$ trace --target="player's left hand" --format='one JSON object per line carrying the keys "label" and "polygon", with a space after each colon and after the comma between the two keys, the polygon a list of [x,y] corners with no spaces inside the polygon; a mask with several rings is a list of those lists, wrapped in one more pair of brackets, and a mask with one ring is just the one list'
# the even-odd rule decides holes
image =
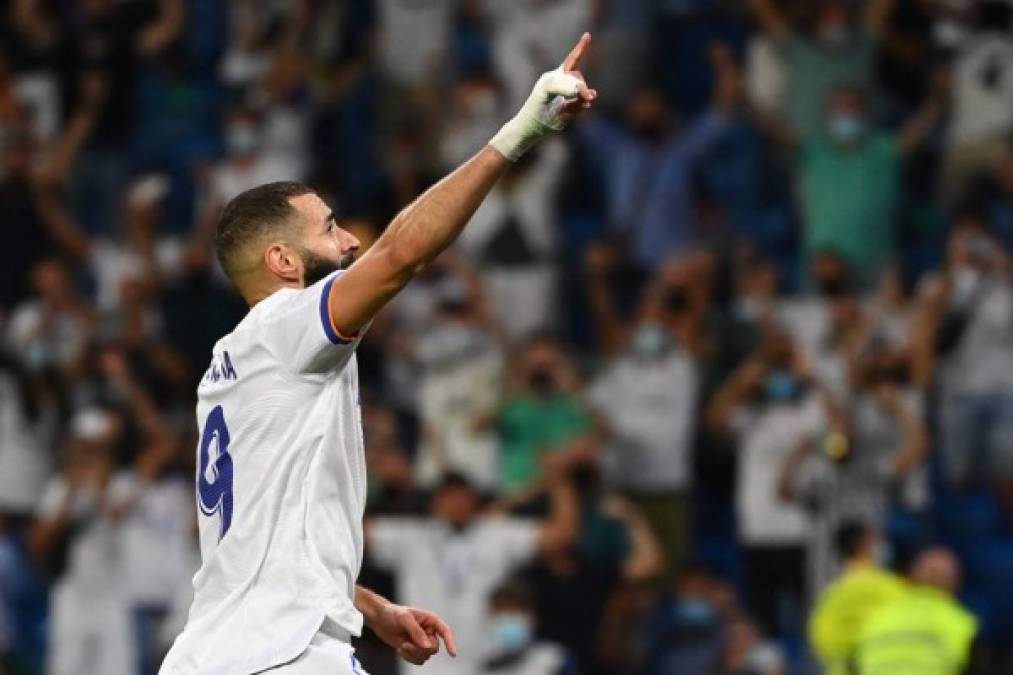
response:
{"label": "player's left hand", "polygon": [[457,650],[453,632],[447,624],[434,613],[419,609],[401,606],[391,603],[379,614],[371,625],[375,633],[387,644],[397,651],[398,655],[405,660],[415,665],[421,665],[438,652],[441,638],[452,658],[457,656]]}

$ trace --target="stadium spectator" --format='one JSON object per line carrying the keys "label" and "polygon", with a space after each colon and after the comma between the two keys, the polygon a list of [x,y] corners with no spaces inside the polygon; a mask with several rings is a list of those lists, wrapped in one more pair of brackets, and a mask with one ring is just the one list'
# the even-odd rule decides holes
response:
{"label": "stadium spectator", "polygon": [[156,673],[161,650],[158,635],[180,586],[188,583],[191,563],[195,554],[193,532],[196,525],[187,507],[191,504],[190,481],[180,475],[180,444],[148,393],[135,378],[124,355],[113,350],[101,354],[101,371],[111,383],[141,432],[143,443],[133,467],[115,474],[110,481],[106,505],[109,517],[117,527],[121,546],[123,583],[131,611],[138,659],[137,672],[146,675]]}
{"label": "stadium spectator", "polygon": [[940,118],[948,89],[947,80],[941,77],[932,94],[897,133],[877,127],[866,92],[851,85],[832,88],[826,96],[821,125],[801,136],[771,120],[765,122],[772,135],[797,153],[800,203],[804,225],[804,247],[809,256],[828,251],[841,255],[862,277],[872,278],[896,256],[897,237],[895,219],[901,191],[900,174],[903,159],[923,143]]}
{"label": "stadium spectator", "polygon": [[647,625],[647,659],[644,672],[666,675],[687,672],[713,673],[723,675],[782,675],[785,671],[785,658],[777,647],[763,639],[754,623],[742,613],[731,585],[703,569],[690,569],[676,584],[671,595],[663,597],[654,609]]}
{"label": "stadium spectator", "polygon": [[940,548],[924,551],[914,563],[911,574],[913,588],[898,599],[884,606],[869,617],[860,631],[855,671],[861,675],[876,675],[908,671],[956,675],[965,671],[971,662],[973,642],[978,629],[978,622],[955,598],[961,582],[959,562],[949,550]]}
{"label": "stadium spectator", "polygon": [[554,644],[539,639],[537,635],[537,620],[531,590],[520,581],[506,582],[493,592],[490,599],[490,619],[493,647],[487,660],[479,673],[483,675],[568,675],[577,673],[576,666],[565,650]]}
{"label": "stadium spectator", "polygon": [[837,553],[843,564],[839,576],[823,589],[811,613],[808,628],[810,642],[827,675],[844,675],[852,671],[859,637],[867,620],[880,608],[897,600],[907,592],[905,583],[886,568],[886,542],[878,529],[857,521],[843,523],[836,533]]}
{"label": "stadium spectator", "polygon": [[569,470],[578,495],[581,517],[580,531],[571,546],[557,549],[541,557],[523,574],[535,591],[539,616],[543,621],[542,636],[565,647],[575,657],[581,671],[594,672],[605,650],[606,641],[589,640],[587,636],[603,636],[608,606],[614,596],[626,587],[652,581],[662,572],[664,560],[662,550],[652,529],[639,511],[605,484],[596,451],[585,442],[568,451],[549,455],[544,459],[551,472]]}
{"label": "stadium spectator", "polygon": [[480,669],[488,624],[487,605],[491,592],[522,565],[536,556],[569,547],[578,531],[580,516],[568,477],[561,471],[551,476],[549,516],[543,521],[482,514],[480,495],[464,475],[449,473],[444,476],[433,496],[428,517],[378,517],[368,520],[366,525],[367,549],[374,563],[394,574],[397,600],[405,604],[431,607],[454,625],[458,640],[472,647],[453,659],[442,654],[425,667],[433,672],[471,674]]}
{"label": "stadium spectator", "polygon": [[940,189],[943,199],[951,205],[964,198],[973,178],[995,169],[1002,160],[1005,141],[1013,130],[1013,48],[1010,41],[1013,36],[1013,8],[1001,0],[983,0],[974,6],[973,28],[963,37],[953,64],[953,112],[949,131],[950,137],[940,178]]}
{"label": "stadium spectator", "polygon": [[542,476],[542,461],[546,455],[566,450],[583,441],[593,428],[593,418],[579,396],[577,374],[563,346],[554,338],[542,335],[526,340],[516,359],[516,367],[507,383],[508,391],[495,417],[495,425],[500,436],[501,450],[501,490],[507,494],[517,493],[536,484]]}
{"label": "stadium spectator", "polygon": [[1009,477],[1013,431],[1010,424],[1013,386],[1013,367],[1008,348],[1013,322],[1013,290],[1009,281],[1006,252],[990,233],[979,214],[965,211],[958,218],[948,243],[947,264],[942,273],[925,281],[926,319],[933,326],[939,367],[940,415],[940,439],[948,480],[959,486],[982,480],[1006,483]]}
{"label": "stadium spectator", "polygon": [[673,253],[686,252],[699,240],[692,188],[692,171],[697,162],[720,138],[739,100],[740,76],[732,54],[727,45],[715,45],[710,52],[711,65],[716,77],[712,107],[698,117],[681,125],[676,122],[671,109],[659,90],[648,86],[639,90],[626,105],[624,125],[594,117],[583,120],[578,126],[586,147],[602,177],[604,186],[608,227],[629,239],[631,252],[637,263],[651,271]]}
{"label": "stadium spectator", "polygon": [[75,213],[89,233],[105,232],[115,223],[119,208],[119,190],[130,168],[131,148],[136,123],[134,99],[140,70],[147,60],[156,59],[175,43],[183,28],[185,8],[183,0],[163,0],[157,3],[116,3],[105,0],[84,3],[70,28],[74,31],[74,64],[84,84],[78,105],[90,108],[93,116],[81,141],[81,158],[74,164],[71,187]]}
{"label": "stadium spectator", "polygon": [[[602,353],[606,359],[603,369],[589,387],[588,398],[607,435],[604,459],[608,484],[624,493],[649,521],[665,552],[666,579],[673,582],[689,554],[693,443],[695,439],[699,392],[699,380],[694,340],[687,335],[685,316],[692,314],[693,299],[688,296],[688,284],[677,279],[648,293],[631,323],[620,320],[606,279],[610,264],[600,249],[588,256],[592,301],[602,340]],[[666,320],[666,313],[674,315],[674,323]],[[632,331],[622,331],[624,325],[631,325]]]}
{"label": "stadium spectator", "polygon": [[905,508],[917,513],[925,508],[928,490],[925,460],[929,447],[929,434],[923,418],[924,401],[920,392],[911,386],[909,362],[904,351],[881,347],[868,355],[856,367],[854,392],[839,411],[834,431],[820,442],[799,446],[786,460],[780,479],[780,492],[785,499],[795,501],[808,511],[812,523],[809,547],[809,585],[813,594],[829,582],[842,561],[837,556],[839,548],[834,545],[835,533],[847,523],[856,520],[884,527],[892,507]]}
{"label": "stadium spectator", "polygon": [[77,411],[71,422],[69,439],[61,473],[50,480],[43,493],[28,541],[31,554],[39,568],[56,581],[51,600],[52,627],[50,632],[47,672],[120,675],[131,675],[136,669],[136,645],[133,639],[128,595],[123,584],[123,559],[117,530],[108,512],[110,483],[115,469],[115,447],[122,433],[122,418],[98,407]]}
{"label": "stadium spectator", "polygon": [[90,340],[97,328],[97,315],[94,309],[76,288],[67,267],[58,259],[47,259],[36,265],[31,274],[31,280],[37,297],[22,303],[14,310],[6,327],[6,345],[27,370],[34,372],[44,372],[49,369],[55,369],[65,376],[73,374],[80,366]]}
{"label": "stadium spectator", "polygon": [[776,334],[767,338],[758,352],[748,359],[713,398],[707,412],[708,425],[715,431],[734,434],[738,441],[739,464],[735,502],[740,538],[744,547],[749,605],[766,633],[773,635],[790,634],[789,623],[781,620],[781,605],[790,604],[797,613],[801,610],[805,595],[806,546],[810,522],[801,506],[782,500],[779,490],[779,469],[795,449],[816,439],[827,429],[829,415],[826,393],[820,391],[798,350],[786,336]]}
{"label": "stadium spectator", "polygon": [[517,340],[535,333],[558,329],[561,322],[558,299],[558,268],[553,262],[558,248],[558,234],[554,225],[555,198],[569,154],[567,147],[557,138],[521,159],[495,188],[479,208],[459,241],[459,248],[474,265],[481,277],[488,297],[489,308],[508,339]]}
{"label": "stadium spectator", "polygon": [[480,0],[485,18],[490,26],[491,59],[497,76],[504,84],[506,105],[510,110],[524,102],[531,82],[541,73],[559,63],[565,55],[562,46],[573,43],[590,26],[595,3],[591,0],[557,0],[550,2],[539,0]]}
{"label": "stadium spectator", "polygon": [[435,287],[436,310],[432,326],[414,339],[414,344],[408,345],[412,361],[419,373],[417,407],[421,432],[415,461],[418,480],[424,486],[433,486],[446,471],[463,472],[479,489],[492,490],[499,485],[500,467],[497,436],[483,422],[495,414],[502,388],[504,358],[499,327],[490,310],[477,272],[462,262]]}
{"label": "stadium spectator", "polygon": [[784,61],[787,96],[783,99],[786,109],[782,111],[791,132],[803,138],[818,134],[823,127],[824,113],[822,106],[833,90],[846,86],[859,90],[869,90],[874,78],[878,43],[895,0],[871,0],[865,4],[864,14],[860,17],[845,0],[822,0],[809,9],[810,23],[808,29],[798,30],[773,0],[749,0],[749,5],[767,36],[775,44],[779,57]]}
{"label": "stadium spectator", "polygon": [[11,261],[0,272],[0,310],[8,314],[18,303],[27,298],[31,290],[31,271],[40,262],[54,253],[55,245],[49,233],[49,213],[45,202],[46,194],[33,171],[33,165],[38,162],[39,153],[37,144],[30,132],[15,125],[4,124],[0,136],[0,150],[3,154],[0,172],[0,220],[9,234]]}

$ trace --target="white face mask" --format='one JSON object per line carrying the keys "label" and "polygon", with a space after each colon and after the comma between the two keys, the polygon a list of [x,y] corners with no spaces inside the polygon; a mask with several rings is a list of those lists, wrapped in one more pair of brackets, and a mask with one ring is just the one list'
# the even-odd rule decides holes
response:
{"label": "white face mask", "polygon": [[663,327],[654,323],[645,323],[640,326],[634,334],[632,347],[635,353],[642,358],[656,358],[665,353],[670,343],[668,335]]}
{"label": "white face mask", "polygon": [[981,273],[974,268],[962,267],[956,270],[953,276],[953,292],[954,300],[958,305],[968,301],[974,294],[979,284],[981,277]]}
{"label": "white face mask", "polygon": [[865,121],[861,116],[850,113],[836,112],[831,114],[828,124],[828,132],[835,142],[845,145],[853,145],[859,142],[865,133]]}
{"label": "white face mask", "polygon": [[234,155],[241,156],[253,154],[259,149],[260,143],[260,134],[258,130],[254,125],[246,123],[239,123],[231,125],[227,130],[226,137],[226,144],[230,153]]}

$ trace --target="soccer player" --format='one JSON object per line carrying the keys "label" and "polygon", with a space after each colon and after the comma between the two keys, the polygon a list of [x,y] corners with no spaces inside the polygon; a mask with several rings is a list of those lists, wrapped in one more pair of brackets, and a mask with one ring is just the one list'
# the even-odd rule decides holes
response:
{"label": "soccer player", "polygon": [[366,478],[354,349],[374,314],[455,239],[497,180],[540,137],[563,128],[581,109],[589,108],[596,97],[576,68],[591,39],[585,33],[560,67],[541,76],[523,107],[482,150],[401,212],[372,247],[352,265],[359,242],[337,226],[333,213],[311,189],[295,183],[273,183],[237,195],[225,208],[216,232],[216,251],[223,268],[252,309],[234,330],[215,344],[211,363],[199,386],[197,412],[200,429],[197,484],[202,565],[194,578],[195,596],[186,626],[162,664],[161,675],[247,675],[268,670],[282,674],[361,674],[350,643],[366,623],[405,660],[420,665],[438,651],[441,639],[450,655],[457,654],[452,631],[438,616],[423,610],[398,606],[355,584],[362,558]]}

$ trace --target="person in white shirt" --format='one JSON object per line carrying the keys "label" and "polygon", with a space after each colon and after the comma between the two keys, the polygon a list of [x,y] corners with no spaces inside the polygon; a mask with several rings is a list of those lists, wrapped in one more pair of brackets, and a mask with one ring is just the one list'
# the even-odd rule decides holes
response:
{"label": "person in white shirt", "polygon": [[786,628],[781,619],[781,602],[789,601],[800,613],[805,591],[806,567],[805,548],[809,534],[809,521],[803,508],[782,498],[780,491],[781,470],[799,444],[814,442],[828,426],[830,417],[825,391],[818,388],[810,371],[802,362],[800,352],[785,335],[775,334],[766,338],[758,353],[746,361],[713,398],[707,411],[707,422],[715,432],[732,432],[738,441],[739,459],[735,501],[740,539],[744,547],[749,604],[767,634],[783,634]]}
{"label": "person in white shirt", "polygon": [[100,408],[87,408],[76,413],[71,422],[71,437],[63,470],[44,489],[28,539],[29,551],[37,565],[57,580],[51,598],[51,621],[47,670],[52,675],[130,675],[135,672],[136,662],[127,594],[122,581],[123,568],[118,526],[108,514],[107,505],[114,464],[113,450],[122,430],[122,419]]}
{"label": "person in white shirt", "polygon": [[395,605],[355,584],[362,561],[366,476],[355,347],[374,315],[456,238],[499,177],[541,137],[564,126],[596,97],[576,68],[591,39],[586,33],[560,67],[542,76],[519,113],[495,135],[488,146],[402,211],[366,253],[355,261],[359,240],[336,225],[334,214],[312,189],[297,183],[271,183],[241,193],[224,208],[214,241],[222,268],[252,309],[233,331],[215,343],[211,363],[198,388],[197,418],[201,430],[196,474],[202,566],[194,578],[195,596],[186,627],[170,649],[160,671],[164,675],[245,675],[271,669],[279,673],[358,673],[350,639],[366,624],[406,660],[421,665],[438,651],[441,639],[452,656],[457,652],[451,629],[432,612]]}
{"label": "person in white shirt", "polygon": [[[573,544],[578,533],[579,515],[576,495],[564,471],[555,470],[550,480],[550,513],[544,521],[482,514],[480,495],[462,474],[450,473],[445,476],[431,501],[431,517],[377,517],[367,523],[367,542],[372,560],[382,568],[393,571],[399,601],[433,608],[454,625],[459,642],[471,646],[455,660],[437,657],[418,672],[446,675],[475,675],[489,651],[487,606],[492,592],[516,570],[540,553],[549,554],[565,550]],[[403,667],[402,673],[416,672]]]}
{"label": "person in white shirt", "polygon": [[938,186],[943,197],[951,206],[966,197],[975,175],[996,169],[1001,161],[1006,145],[1005,140],[1013,129],[1013,8],[1002,2],[981,2],[978,8],[978,25],[964,37],[952,66],[953,88],[953,106],[945,158]]}

